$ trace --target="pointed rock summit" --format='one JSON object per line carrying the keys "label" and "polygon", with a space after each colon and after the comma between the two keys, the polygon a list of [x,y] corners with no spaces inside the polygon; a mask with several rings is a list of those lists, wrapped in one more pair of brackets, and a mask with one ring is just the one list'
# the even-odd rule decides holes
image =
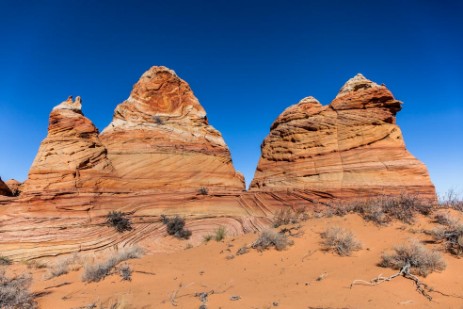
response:
{"label": "pointed rock summit", "polygon": [[425,165],[410,154],[406,149],[400,129],[396,124],[395,114],[401,109],[402,103],[394,98],[391,92],[384,86],[379,85],[358,74],[344,85],[330,105],[322,106],[314,99],[310,97],[286,109],[275,121],[261,147],[262,154],[249,190],[256,191],[271,191],[306,190],[339,197],[353,198],[379,194],[398,195],[404,192],[409,192],[435,198],[435,190]]}
{"label": "pointed rock summit", "polygon": [[244,190],[244,177],[234,169],[229,150],[220,133],[209,124],[205,111],[187,83],[176,75],[174,71],[162,66],[154,66],[144,73],[135,85],[128,99],[116,107],[112,122],[105,128],[100,137],[108,152],[108,156],[112,162],[119,178],[115,185],[130,190],[148,190],[156,189],[166,191],[196,191],[203,187],[209,190]]}
{"label": "pointed rock summit", "polygon": [[58,193],[93,192],[97,192],[101,178],[109,175],[113,169],[111,163],[106,156],[106,150],[99,140],[98,130],[90,120],[83,115],[80,97],[76,97],[74,102],[70,96],[67,100],[53,108],[49,118],[48,135],[42,142],[38,152],[30,170],[28,179],[24,185],[23,192],[27,194]]}

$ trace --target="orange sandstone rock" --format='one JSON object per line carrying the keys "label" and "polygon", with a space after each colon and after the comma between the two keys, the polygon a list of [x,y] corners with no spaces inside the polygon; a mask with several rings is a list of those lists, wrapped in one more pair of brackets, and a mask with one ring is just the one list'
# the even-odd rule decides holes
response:
{"label": "orange sandstone rock", "polygon": [[12,193],[9,187],[3,182],[1,178],[0,179],[0,195],[9,196],[13,195],[12,194]]}
{"label": "orange sandstone rock", "polygon": [[113,168],[106,154],[106,149],[99,140],[98,130],[90,120],[84,116],[81,110],[81,100],[78,96],[74,102],[70,96],[67,100],[53,108],[49,118],[48,135],[41,144],[38,152],[30,170],[28,180],[24,183],[23,193],[31,195],[84,192],[98,192],[102,178],[111,175]]}
{"label": "orange sandstone rock", "polygon": [[4,183],[7,185],[11,192],[13,196],[18,196],[22,190],[22,183],[14,179],[10,179]]}
{"label": "orange sandstone rock", "polygon": [[309,97],[286,109],[272,124],[270,133],[261,146],[262,154],[251,185],[250,191],[287,191],[296,190],[320,192],[335,197],[358,198],[376,194],[396,195],[407,192],[435,199],[435,190],[425,166],[406,150],[400,129],[396,124],[396,114],[401,108],[401,102],[396,100],[388,89],[373,82],[358,74],[344,85],[330,105],[322,106],[315,98]]}
{"label": "orange sandstone rock", "polygon": [[108,156],[114,166],[117,176],[111,186],[117,191],[158,190],[162,192],[197,191],[202,187],[215,191],[240,191],[245,189],[243,176],[234,169],[229,150],[219,131],[209,125],[205,111],[187,83],[178,77],[175,72],[165,67],[154,67],[145,72],[134,86],[129,98],[115,108],[113,120],[102,132],[100,139],[108,150]]}

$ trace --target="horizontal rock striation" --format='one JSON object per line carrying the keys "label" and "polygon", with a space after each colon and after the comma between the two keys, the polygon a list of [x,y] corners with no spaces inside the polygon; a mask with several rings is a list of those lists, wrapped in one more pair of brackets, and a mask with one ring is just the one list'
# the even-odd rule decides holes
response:
{"label": "horizontal rock striation", "polygon": [[102,179],[111,175],[113,168],[107,157],[107,150],[99,140],[99,131],[90,120],[83,115],[80,96],[74,102],[70,96],[67,100],[53,108],[49,118],[48,135],[42,142],[38,152],[30,170],[28,178],[23,187],[23,193],[27,195],[58,194],[81,192],[99,192]]}
{"label": "horizontal rock striation", "polygon": [[115,108],[113,120],[102,132],[100,139],[108,150],[108,156],[115,168],[117,177],[111,186],[118,192],[126,192],[144,190],[159,190],[164,192],[197,191],[201,188],[210,191],[241,191],[245,189],[244,177],[234,169],[229,150],[220,133],[209,124],[205,111],[187,83],[178,77],[175,72],[165,67],[154,67],[145,72],[134,86],[129,98]]}
{"label": "horizontal rock striation", "polygon": [[425,166],[406,150],[401,131],[396,124],[396,113],[401,110],[402,103],[396,100],[388,89],[373,82],[358,74],[344,85],[330,105],[322,106],[314,97],[309,97],[286,109],[272,124],[270,133],[261,146],[262,154],[250,188],[251,191],[286,191],[290,190],[311,191],[329,194],[333,197],[354,198],[380,194],[397,195],[407,192],[435,199],[435,190]]}

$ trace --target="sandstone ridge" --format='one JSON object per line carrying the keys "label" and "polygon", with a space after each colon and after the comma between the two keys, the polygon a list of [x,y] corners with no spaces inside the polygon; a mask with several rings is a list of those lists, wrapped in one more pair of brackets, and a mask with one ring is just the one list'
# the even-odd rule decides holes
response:
{"label": "sandstone ridge", "polygon": [[341,89],[335,99],[328,106],[323,106],[313,97],[305,98],[298,103],[286,109],[272,124],[270,133],[261,146],[262,154],[250,187],[250,191],[287,191],[295,190],[321,192],[338,198],[357,198],[377,194],[396,195],[406,192],[428,197],[435,198],[435,190],[425,166],[406,150],[401,131],[396,124],[396,113],[401,110],[402,102],[395,99],[390,91],[383,85],[379,85],[358,74],[347,82]]}

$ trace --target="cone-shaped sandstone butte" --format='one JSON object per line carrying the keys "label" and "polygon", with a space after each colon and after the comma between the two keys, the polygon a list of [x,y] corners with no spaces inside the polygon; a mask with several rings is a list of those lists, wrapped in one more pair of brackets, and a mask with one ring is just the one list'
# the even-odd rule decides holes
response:
{"label": "cone-shaped sandstone butte", "polygon": [[264,141],[261,147],[262,154],[250,188],[251,191],[273,191],[302,190],[323,192],[338,197],[358,197],[377,194],[398,195],[405,191],[426,197],[435,198],[435,190],[425,166],[406,150],[400,129],[396,124],[396,113],[401,110],[402,103],[396,100],[388,89],[373,82],[358,74],[344,85],[330,105],[324,107],[313,97],[305,98],[295,105],[288,107],[272,124],[270,133]]}
{"label": "cone-shaped sandstone butte", "polygon": [[241,191],[245,189],[244,177],[234,169],[229,150],[222,137],[220,132],[208,124],[206,113],[188,84],[177,76],[175,72],[165,67],[154,66],[144,73],[134,86],[129,98],[115,108],[113,120],[103,131],[100,138],[108,150],[108,156],[116,171],[117,179],[113,185],[123,191],[129,189],[133,191],[151,189],[158,189],[164,192],[198,190],[202,187],[212,190]]}
{"label": "cone-shaped sandstone butte", "polygon": [[9,187],[3,182],[1,178],[0,179],[0,195],[9,196],[13,195],[12,194],[12,193]]}
{"label": "cone-shaped sandstone butte", "polygon": [[98,130],[90,120],[83,115],[80,96],[74,102],[70,96],[67,100],[53,108],[49,118],[48,135],[42,142],[38,152],[30,170],[28,179],[24,185],[23,192],[27,194],[65,193],[86,192],[98,192],[102,177],[111,175],[113,168],[106,155],[107,151],[99,140]]}

